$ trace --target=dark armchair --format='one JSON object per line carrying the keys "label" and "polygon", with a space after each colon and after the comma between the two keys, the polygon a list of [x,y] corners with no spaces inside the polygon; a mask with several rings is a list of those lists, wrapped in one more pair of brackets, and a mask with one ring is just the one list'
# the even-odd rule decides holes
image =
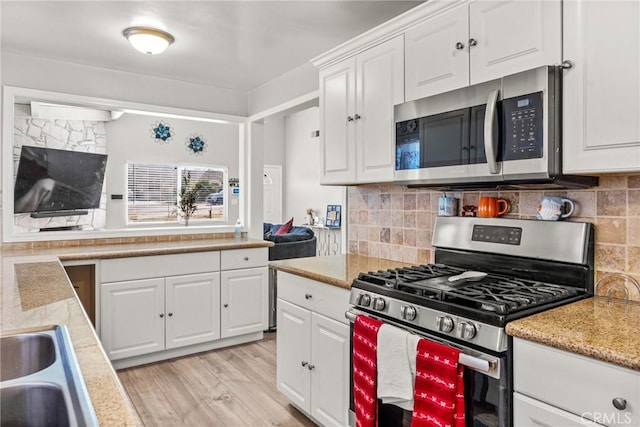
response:
{"label": "dark armchair", "polygon": [[280,235],[275,234],[282,224],[276,224],[264,223],[263,228],[264,240],[274,241],[275,245],[269,248],[269,261],[294,258],[309,257],[316,256],[316,244],[317,240],[312,229],[305,227],[293,226],[288,233]]}

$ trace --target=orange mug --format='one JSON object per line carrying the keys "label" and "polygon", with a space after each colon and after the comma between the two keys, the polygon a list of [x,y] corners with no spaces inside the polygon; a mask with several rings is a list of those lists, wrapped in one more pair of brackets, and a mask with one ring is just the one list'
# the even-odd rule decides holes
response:
{"label": "orange mug", "polygon": [[[489,197],[480,197],[478,207],[477,213],[479,217],[497,217],[506,214],[509,210],[510,206],[509,201],[503,198]],[[502,206],[500,209],[500,204]]]}

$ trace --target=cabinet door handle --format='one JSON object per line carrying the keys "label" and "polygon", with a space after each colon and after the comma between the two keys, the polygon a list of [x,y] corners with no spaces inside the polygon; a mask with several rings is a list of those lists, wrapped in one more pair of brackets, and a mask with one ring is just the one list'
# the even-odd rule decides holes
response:
{"label": "cabinet door handle", "polygon": [[463,50],[464,48],[464,44],[460,42],[457,42],[455,46],[456,49],[459,50]]}
{"label": "cabinet door handle", "polygon": [[304,361],[302,361],[301,364],[302,367],[306,367],[308,364],[308,362]]}
{"label": "cabinet door handle", "polygon": [[627,405],[627,403],[626,399],[618,397],[619,398],[614,398],[612,401],[613,406],[617,409],[620,410],[625,410]]}
{"label": "cabinet door handle", "polygon": [[350,122],[354,121],[354,118],[352,116],[348,116],[347,119],[348,122]]}
{"label": "cabinet door handle", "polygon": [[310,371],[314,369],[315,369],[315,365],[310,364],[309,363],[308,368]]}
{"label": "cabinet door handle", "polygon": [[469,41],[469,46],[476,46],[477,44],[477,40],[473,38],[470,38]]}
{"label": "cabinet door handle", "polygon": [[357,120],[361,119],[361,116],[359,114],[355,114],[354,119]]}
{"label": "cabinet door handle", "polygon": [[559,66],[559,68],[564,69],[569,69],[573,68],[574,64],[571,60],[564,60]]}
{"label": "cabinet door handle", "polygon": [[312,294],[305,294],[305,299],[310,300],[308,299],[312,299]]}
{"label": "cabinet door handle", "polygon": [[158,316],[161,318],[165,317],[164,316],[164,313],[162,313]]}
{"label": "cabinet door handle", "polygon": [[228,307],[228,304],[224,304],[223,307],[226,308]]}
{"label": "cabinet door handle", "polygon": [[167,314],[169,315],[167,316],[172,317],[173,315],[173,313],[171,312]]}

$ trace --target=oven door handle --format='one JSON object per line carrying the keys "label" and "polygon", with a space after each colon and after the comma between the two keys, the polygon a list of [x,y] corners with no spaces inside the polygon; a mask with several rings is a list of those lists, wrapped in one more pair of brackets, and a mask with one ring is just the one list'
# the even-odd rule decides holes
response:
{"label": "oven door handle", "polygon": [[484,122],[484,149],[490,174],[500,174],[500,165],[497,160],[498,140],[499,142],[496,116],[497,102],[499,94],[499,89],[494,89],[489,94],[486,106]]}
{"label": "oven door handle", "polygon": [[[478,357],[461,352],[459,356],[459,363],[471,369],[488,375],[495,378],[499,378],[500,375],[499,370],[499,359],[491,356],[485,355],[485,358]],[[351,311],[345,311],[345,318],[349,320],[352,324],[354,322],[358,313]],[[426,338],[438,342],[444,345],[448,345],[455,348],[455,346],[441,340],[435,339],[431,337]],[[416,330],[402,326],[403,330],[404,328],[417,335],[422,336]],[[385,323],[392,324],[394,323],[384,320]],[[368,314],[362,314],[364,315],[371,316]]]}

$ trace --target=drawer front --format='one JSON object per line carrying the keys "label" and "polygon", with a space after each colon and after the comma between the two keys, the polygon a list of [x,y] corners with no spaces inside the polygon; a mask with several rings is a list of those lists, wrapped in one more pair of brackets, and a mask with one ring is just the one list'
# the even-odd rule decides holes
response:
{"label": "drawer front", "polygon": [[[640,373],[593,359],[516,338],[514,342],[514,390],[582,417],[610,426],[640,425]],[[621,410],[614,407],[613,402],[617,397],[626,400],[626,408]]]}
{"label": "drawer front", "polygon": [[214,251],[212,252],[202,252],[121,258],[101,260],[100,265],[100,279],[102,283],[149,278],[220,271],[220,252]]}
{"label": "drawer front", "polygon": [[348,310],[350,292],[345,289],[299,276],[280,271],[277,271],[277,297],[289,302],[323,315],[345,324],[349,322],[343,314]]}
{"label": "drawer front", "polygon": [[221,252],[221,270],[230,270],[246,268],[261,267],[267,266],[268,260],[268,248],[252,248],[248,249],[225,250]]}
{"label": "drawer front", "polygon": [[598,427],[600,425],[578,416],[520,394],[514,392],[513,409],[513,418],[514,426],[523,427],[559,426],[568,427],[582,427],[586,426],[593,427]]}

